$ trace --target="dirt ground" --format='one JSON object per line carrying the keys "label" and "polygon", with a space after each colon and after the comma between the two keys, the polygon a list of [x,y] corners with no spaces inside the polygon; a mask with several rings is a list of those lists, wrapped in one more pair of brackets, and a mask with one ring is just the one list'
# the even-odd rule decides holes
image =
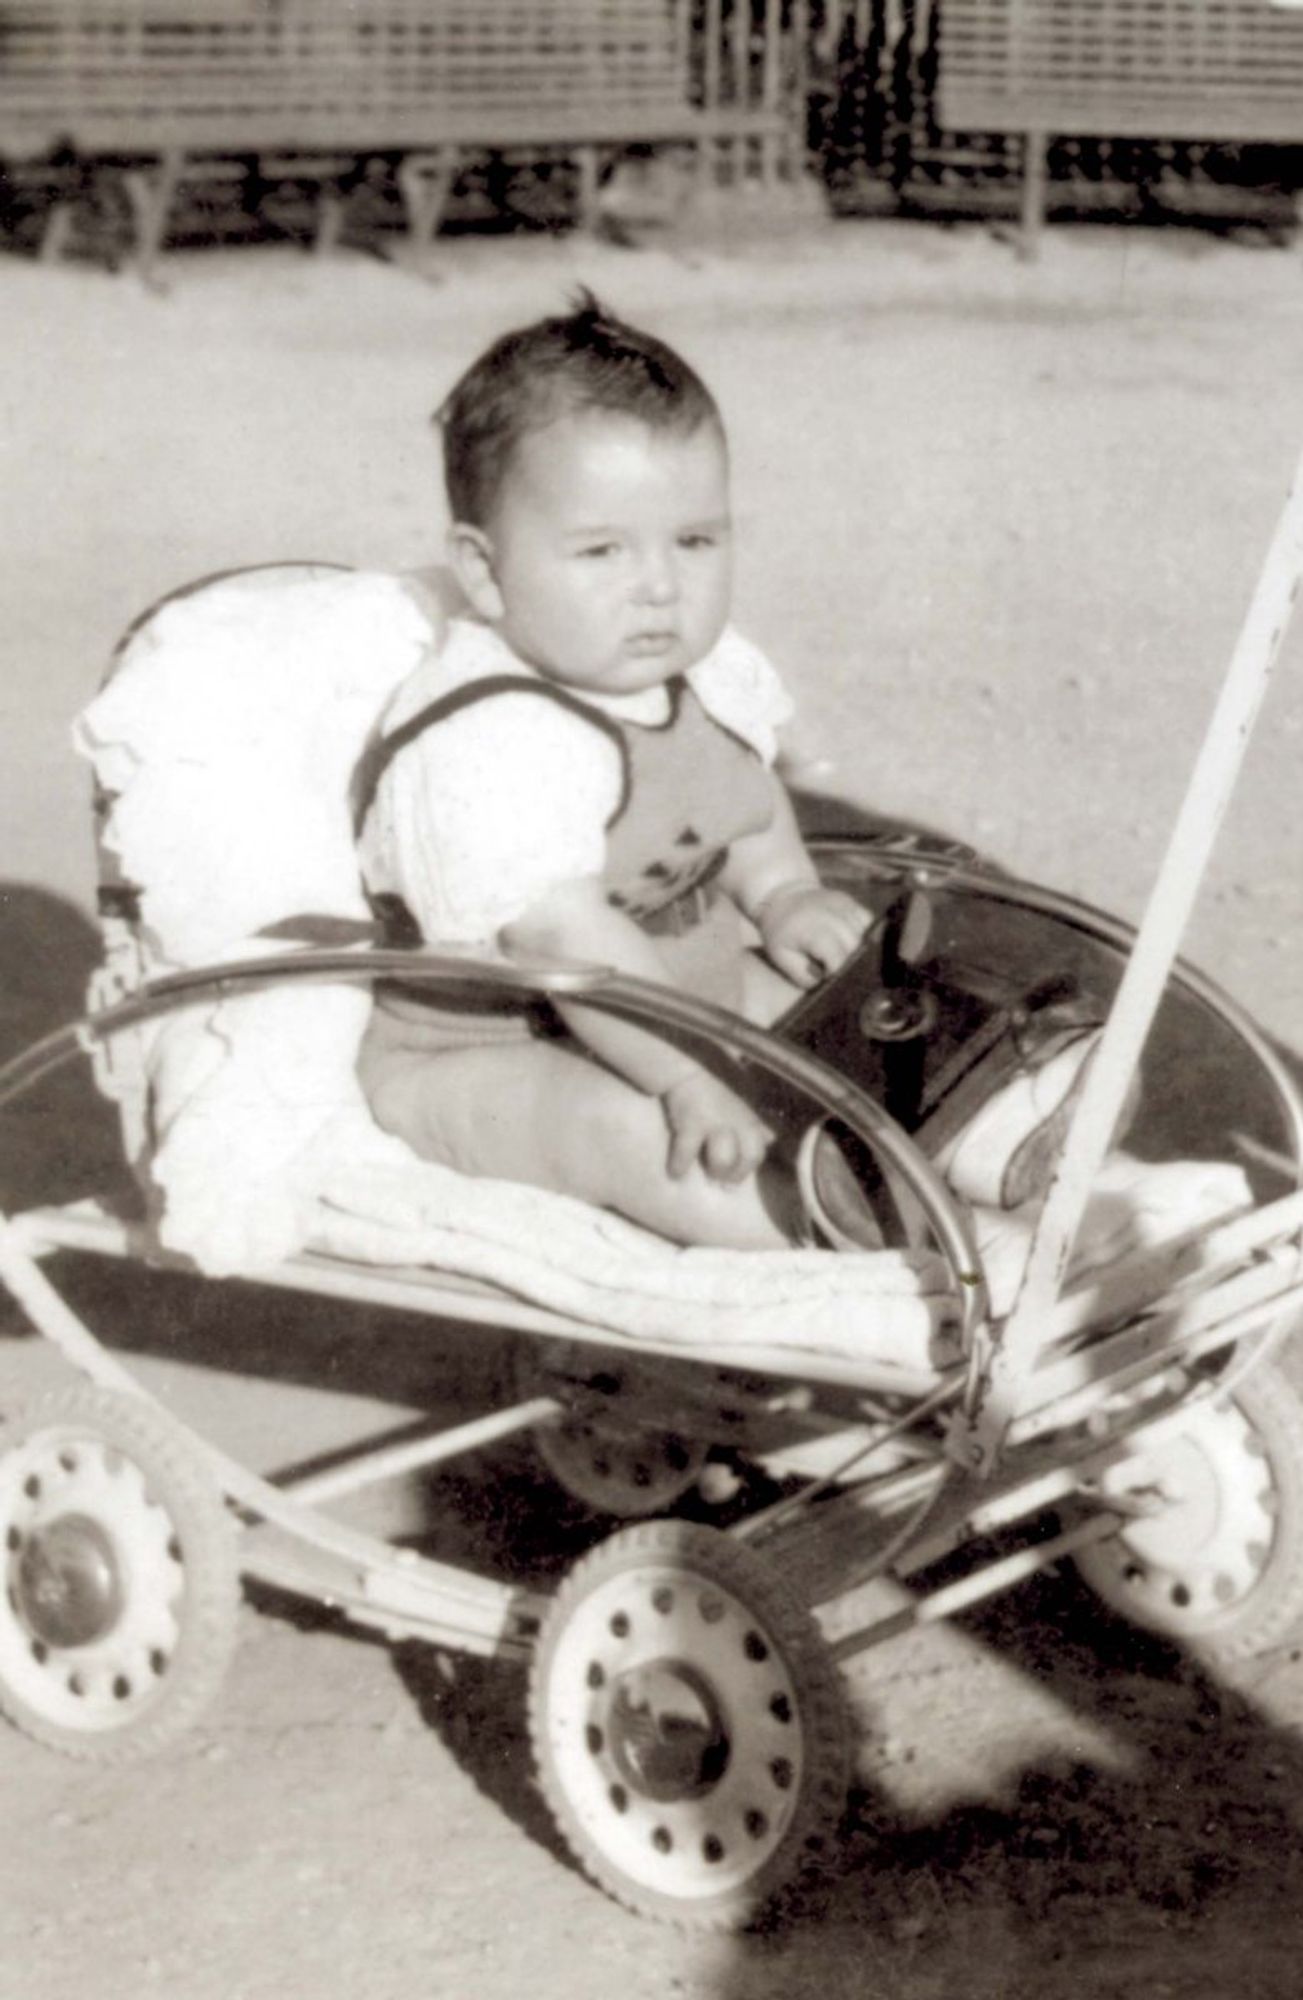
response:
{"label": "dirt ground", "polygon": [[[945,828],[1018,871],[1136,917],[1303,437],[1303,265],[1297,253],[1178,231],[1055,231],[1030,267],[982,230],[849,223],[628,251],[569,242],[449,243],[430,271],[258,251],[169,258],[161,294],[94,271],[0,265],[0,422],[6,447],[5,567],[0,579],[0,1039],[6,1052],[72,1012],[93,951],[85,782],[66,740],[117,633],[147,602],[199,574],[288,555],[399,568],[435,557],[441,525],[428,413],[477,346],[585,282],[683,347],[718,389],[733,435],[741,545],[737,620],[780,660],[799,699],[805,779],[855,805]],[[861,1745],[840,1873],[780,1930],[739,1939],[694,1939],[642,1923],[601,1898],[565,1859],[531,1780],[519,1674],[378,1644],[267,1595],[245,1606],[236,1665],[214,1710],[164,1759],[122,1772],[66,1764],[10,1732],[0,1743],[8,1814],[0,1866],[0,1994],[18,2000],[301,2000],[299,1996],[694,2000],[1110,2000],[1293,2000],[1303,1948],[1303,1653],[1288,1644],[1229,1677],[1109,1621],[1067,1576],[1050,1575],[953,1624],[897,1641],[849,1670]],[[489,1338],[316,1312],[247,1288],[70,1268],[66,1278],[95,1323],[182,1412],[259,1465],[305,1458],[428,1403],[471,1404],[494,1370]],[[1294,1055],[1303,1039],[1303,871],[1295,823],[1303,630],[1294,631],[1188,946]],[[396,1493],[372,1523],[486,1563],[506,1554],[553,1572],[591,1536],[517,1450],[470,1475]],[[8,1125],[0,1192],[10,1205],[93,1185],[112,1155],[106,1120],[75,1078]],[[7,1310],[0,1342],[0,1408],[59,1373]]]}

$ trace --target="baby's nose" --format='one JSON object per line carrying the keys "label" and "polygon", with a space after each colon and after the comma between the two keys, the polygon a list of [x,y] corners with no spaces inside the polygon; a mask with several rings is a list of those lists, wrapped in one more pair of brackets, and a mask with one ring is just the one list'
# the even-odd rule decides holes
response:
{"label": "baby's nose", "polygon": [[677,595],[678,587],[677,571],[672,556],[666,551],[650,550],[644,554],[639,566],[636,582],[637,601],[653,604],[671,603]]}

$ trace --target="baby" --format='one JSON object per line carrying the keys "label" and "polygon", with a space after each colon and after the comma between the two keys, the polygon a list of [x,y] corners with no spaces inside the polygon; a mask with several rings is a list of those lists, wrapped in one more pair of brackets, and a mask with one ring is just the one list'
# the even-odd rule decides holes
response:
{"label": "baby", "polygon": [[[790,705],[768,660],[730,627],[732,539],[727,441],[717,405],[695,372],[664,343],[625,324],[585,294],[575,311],[504,335],[469,368],[440,412],[451,519],[450,562],[472,616],[454,619],[443,647],[398,692],[361,796],[363,865],[374,896],[402,910],[427,944],[602,964],[715,1001],[766,1024],[856,949],[870,917],[854,899],[821,886],[772,761]],[[763,1249],[793,1240],[792,1182],[768,1124],[718,1075],[674,1044],[581,1005],[431,1004],[397,987],[380,993],[360,1057],[360,1077],[377,1121],[423,1156],[463,1171],[564,1190],[682,1243]]]}

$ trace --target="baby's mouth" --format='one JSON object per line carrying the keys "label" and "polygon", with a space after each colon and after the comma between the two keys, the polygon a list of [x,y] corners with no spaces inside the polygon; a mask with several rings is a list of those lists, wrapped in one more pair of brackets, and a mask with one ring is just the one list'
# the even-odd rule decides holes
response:
{"label": "baby's mouth", "polygon": [[654,658],[669,652],[677,644],[677,634],[672,630],[655,630],[633,634],[626,643],[626,649],[636,657]]}

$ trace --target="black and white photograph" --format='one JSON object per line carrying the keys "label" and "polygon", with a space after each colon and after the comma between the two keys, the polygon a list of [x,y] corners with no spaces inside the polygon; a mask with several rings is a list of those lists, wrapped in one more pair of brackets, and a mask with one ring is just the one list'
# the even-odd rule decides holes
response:
{"label": "black and white photograph", "polygon": [[0,0],[0,1661],[0,2000],[1297,2000],[1303,1967],[1303,841],[1303,0]]}

